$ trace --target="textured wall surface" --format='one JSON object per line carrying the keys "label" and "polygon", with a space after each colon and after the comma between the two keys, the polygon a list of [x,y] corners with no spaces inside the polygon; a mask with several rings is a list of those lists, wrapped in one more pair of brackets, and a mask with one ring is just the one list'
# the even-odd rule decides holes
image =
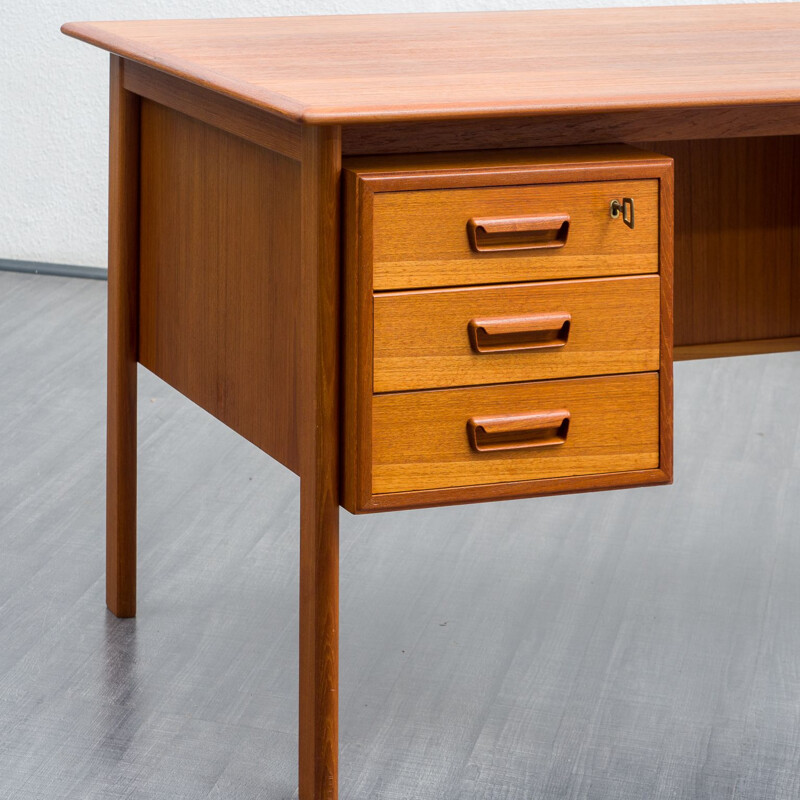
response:
{"label": "textured wall surface", "polygon": [[[492,10],[555,7],[626,5],[624,1],[526,0],[267,0],[129,0],[125,3],[96,0],[35,0],[25,3],[2,0],[2,46],[0,71],[0,184],[3,193],[0,205],[0,258],[23,259],[104,267],[106,258],[105,216],[107,183],[107,102],[108,54],[59,34],[59,27],[65,21],[84,20],[296,15],[303,14],[380,13],[406,11]],[[628,5],[664,5],[670,0],[634,1]]]}

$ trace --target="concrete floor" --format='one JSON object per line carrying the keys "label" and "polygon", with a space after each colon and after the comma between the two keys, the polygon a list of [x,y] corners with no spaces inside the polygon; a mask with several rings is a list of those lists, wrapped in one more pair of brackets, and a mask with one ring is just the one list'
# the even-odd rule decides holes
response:
{"label": "concrete floor", "polygon": [[[341,799],[346,800],[743,799],[796,800],[800,791],[800,353],[676,365],[676,479],[675,486],[353,518],[342,511],[341,585]],[[142,369],[140,385],[140,587],[138,620],[118,621],[104,609],[104,283],[0,272],[0,799],[112,798],[295,798],[298,479]]]}

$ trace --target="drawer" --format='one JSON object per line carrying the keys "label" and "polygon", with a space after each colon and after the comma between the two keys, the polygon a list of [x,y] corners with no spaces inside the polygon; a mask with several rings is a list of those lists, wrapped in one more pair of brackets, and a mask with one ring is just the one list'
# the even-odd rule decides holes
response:
{"label": "drawer", "polygon": [[630,277],[377,294],[374,299],[374,392],[383,392],[659,370],[660,339],[660,277],[653,275]]}
{"label": "drawer", "polygon": [[[380,193],[375,196],[372,216],[374,283],[375,290],[483,284],[658,272],[659,258],[659,181],[658,180],[592,181],[557,184],[490,187]],[[620,216],[611,217],[611,201],[630,197],[634,207],[634,228],[626,226]]]}
{"label": "drawer", "polygon": [[659,381],[656,373],[380,395],[373,399],[372,491],[378,494],[648,469],[659,466]]}

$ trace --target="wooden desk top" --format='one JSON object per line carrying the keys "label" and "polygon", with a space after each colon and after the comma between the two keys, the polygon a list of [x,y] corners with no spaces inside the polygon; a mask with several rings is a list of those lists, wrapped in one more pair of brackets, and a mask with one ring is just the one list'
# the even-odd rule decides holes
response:
{"label": "wooden desk top", "polygon": [[471,118],[663,108],[800,102],[800,3],[445,14],[421,14],[170,21],[71,23],[62,28],[67,34],[296,121],[320,124]]}

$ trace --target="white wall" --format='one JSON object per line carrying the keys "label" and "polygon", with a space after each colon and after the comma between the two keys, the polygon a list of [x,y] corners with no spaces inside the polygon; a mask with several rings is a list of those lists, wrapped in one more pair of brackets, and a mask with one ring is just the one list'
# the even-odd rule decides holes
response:
{"label": "white wall", "polygon": [[664,5],[670,0],[587,0],[383,0],[166,0],[0,0],[0,26],[2,42],[0,61],[0,257],[92,266],[106,266],[107,106],[108,54],[60,34],[59,26],[66,21],[87,20],[293,15],[298,14],[373,13],[410,11],[484,10],[615,5]]}

